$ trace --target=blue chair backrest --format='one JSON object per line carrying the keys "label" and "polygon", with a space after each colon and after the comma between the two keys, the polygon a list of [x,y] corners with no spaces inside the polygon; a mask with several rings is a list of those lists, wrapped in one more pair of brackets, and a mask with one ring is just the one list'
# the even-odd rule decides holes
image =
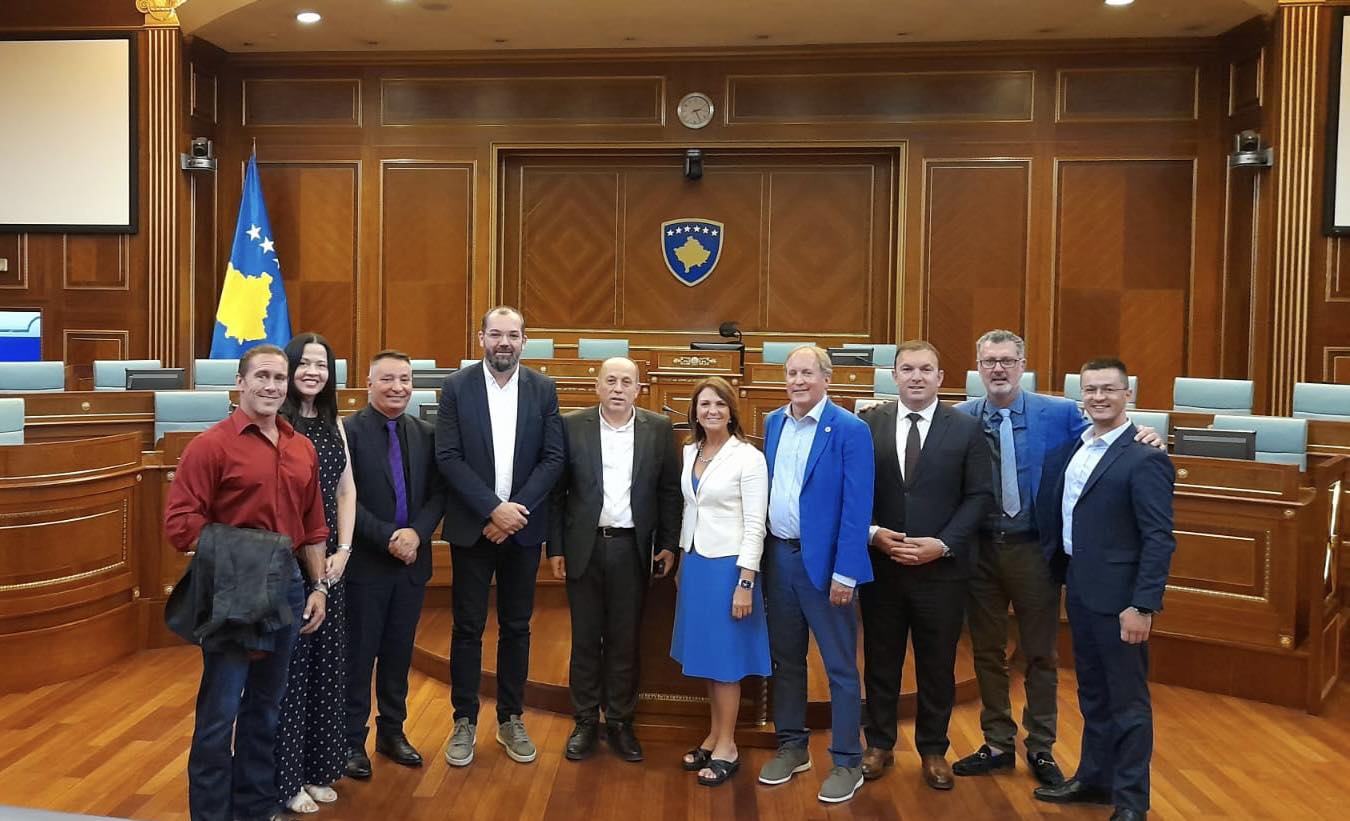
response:
{"label": "blue chair backrest", "polygon": [[420,407],[424,404],[438,404],[438,395],[436,390],[428,389],[417,389],[412,391],[407,406],[406,413],[414,417],[420,417]]}
{"label": "blue chair backrest", "polygon": [[24,361],[22,362],[0,362],[0,392],[59,392],[65,389],[64,362],[58,361]]}
{"label": "blue chair backrest", "polygon": [[23,398],[0,398],[0,445],[24,445],[24,432],[25,404]]}
{"label": "blue chair backrest", "polygon": [[1159,436],[1166,440],[1170,430],[1170,414],[1166,412],[1146,411],[1137,411],[1131,410],[1127,414],[1130,420],[1138,427],[1148,426],[1157,430]]}
{"label": "blue chair backrest", "polygon": [[802,341],[767,341],[762,344],[762,361],[766,363],[784,364],[791,352],[799,347],[807,345],[817,345],[815,341],[806,340]]}
{"label": "blue chair backrest", "polygon": [[477,365],[481,365],[483,361],[482,359],[462,359],[459,366],[461,369]]}
{"label": "blue chair backrest", "polygon": [[118,391],[125,390],[126,374],[127,369],[152,369],[162,367],[160,359],[142,359],[140,360],[94,360],[93,365],[93,382],[95,391]]}
{"label": "blue chair backrest", "polygon": [[227,393],[219,391],[156,391],[154,397],[155,412],[154,441],[158,442],[165,433],[180,431],[201,431],[225,418],[229,413],[230,399]]}
{"label": "blue chair backrest", "polygon": [[435,359],[411,359],[411,366],[414,371],[426,369],[434,369],[438,367]]}
{"label": "blue chair backrest", "polygon": [[1251,430],[1256,432],[1256,460],[1262,462],[1298,465],[1301,471],[1307,471],[1307,420],[1282,417],[1243,415],[1216,415],[1211,428],[1223,430]]}
{"label": "blue chair backrest", "polygon": [[614,357],[627,357],[629,352],[629,343],[627,339],[595,338],[578,338],[578,359],[602,360]]}
{"label": "blue chair backrest", "polygon": [[1300,418],[1341,421],[1350,421],[1350,384],[1299,383],[1294,386],[1292,416]]}
{"label": "blue chair backrest", "polygon": [[1177,377],[1174,384],[1173,411],[1209,413],[1232,415],[1251,415],[1253,404],[1254,387],[1252,380],[1241,380]]}
{"label": "blue chair backrest", "polygon": [[334,364],[336,372],[336,379],[335,386],[338,388],[343,388],[348,386],[348,361],[345,359],[335,359]]}
{"label": "blue chair backrest", "polygon": [[869,349],[872,354],[872,365],[878,368],[892,369],[896,360],[897,345],[886,343],[882,344],[862,343],[846,343],[842,346],[847,349]]}
{"label": "blue chair backrest", "polygon": [[[978,371],[969,369],[966,374],[965,390],[967,399],[974,399],[986,396],[986,390]],[[1022,390],[1028,392],[1035,392],[1037,381],[1035,371],[1024,371],[1019,381]]]}
{"label": "blue chair backrest", "polygon": [[894,371],[890,368],[876,368],[874,372],[874,396],[883,397],[898,397],[898,387],[894,377]]}
{"label": "blue chair backrest", "polygon": [[527,338],[522,353],[522,358],[533,359],[537,359],[554,358],[554,339],[550,338]]}
{"label": "blue chair backrest", "polygon": [[[1081,373],[1065,374],[1063,394],[1065,398],[1071,399],[1081,406],[1083,402],[1081,388]],[[1138,384],[1138,377],[1131,374],[1128,378],[1128,384],[1133,396],[1137,398]],[[1127,410],[1136,407],[1136,402],[1133,398],[1127,405]]]}
{"label": "blue chair backrest", "polygon": [[238,360],[232,359],[194,359],[193,384],[195,390],[204,391],[226,391],[235,389],[238,368]]}

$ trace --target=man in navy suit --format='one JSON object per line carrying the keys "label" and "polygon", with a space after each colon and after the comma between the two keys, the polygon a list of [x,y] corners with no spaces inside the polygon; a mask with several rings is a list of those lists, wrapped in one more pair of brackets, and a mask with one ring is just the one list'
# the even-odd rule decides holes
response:
{"label": "man in navy suit", "polygon": [[1155,612],[1160,611],[1175,543],[1173,532],[1173,467],[1165,452],[1135,440],[1135,432],[1125,410],[1130,398],[1126,367],[1119,359],[1096,359],[1084,364],[1081,374],[1085,410],[1093,426],[1075,440],[1047,458],[1037,508],[1041,542],[1055,578],[1064,581],[1084,725],[1079,768],[1075,776],[1062,784],[1036,788],[1034,797],[1047,802],[1115,804],[1112,821],[1143,821],[1149,806],[1149,771],[1153,736],[1151,706],[1147,684],[1149,637]]}
{"label": "man in navy suit", "polygon": [[519,364],[526,338],[522,313],[504,305],[485,313],[478,339],[485,353],[482,364],[463,368],[446,378],[441,392],[436,432],[437,463],[450,488],[442,534],[451,543],[453,625],[450,657],[452,702],[455,724],[446,752],[447,764],[466,767],[474,759],[481,673],[482,639],[494,574],[499,632],[497,654],[497,740],[514,761],[531,763],[537,754],[522,721],[535,584],[543,541],[547,538],[549,496],[562,471],[564,460],[563,427],[553,380]]}
{"label": "man in navy suit", "polygon": [[822,802],[837,803],[851,799],[863,782],[859,736],[861,691],[856,660],[857,629],[854,602],[855,587],[873,579],[867,546],[872,510],[874,468],[872,442],[866,423],[832,403],[826,394],[832,370],[827,352],[815,346],[800,346],[789,355],[784,370],[790,404],[771,413],[765,421],[765,453],[770,472],[769,531],[766,547],[765,596],[773,670],[773,700],[778,752],[761,770],[759,781],[778,785],[811,768],[806,724],[808,632],[815,637],[829,678],[832,716],[831,756],[834,766],[817,795]]}

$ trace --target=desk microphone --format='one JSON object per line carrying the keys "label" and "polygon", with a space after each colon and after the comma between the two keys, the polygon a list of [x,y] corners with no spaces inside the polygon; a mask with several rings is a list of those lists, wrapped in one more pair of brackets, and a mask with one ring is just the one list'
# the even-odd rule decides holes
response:
{"label": "desk microphone", "polygon": [[674,414],[684,418],[687,420],[689,417],[687,413],[678,410],[672,407],[667,404],[663,404],[661,410],[668,414]]}

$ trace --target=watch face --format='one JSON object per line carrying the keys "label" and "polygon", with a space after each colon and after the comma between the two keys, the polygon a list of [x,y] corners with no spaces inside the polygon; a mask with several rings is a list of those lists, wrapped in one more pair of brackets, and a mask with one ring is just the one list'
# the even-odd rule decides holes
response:
{"label": "watch face", "polygon": [[702,128],[706,126],[712,121],[714,114],[714,107],[712,101],[707,95],[700,92],[693,92],[686,95],[680,100],[676,111],[679,121],[688,128]]}

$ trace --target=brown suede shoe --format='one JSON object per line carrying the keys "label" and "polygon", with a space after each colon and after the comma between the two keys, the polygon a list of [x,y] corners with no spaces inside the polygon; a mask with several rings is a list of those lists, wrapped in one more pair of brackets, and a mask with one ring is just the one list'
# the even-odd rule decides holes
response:
{"label": "brown suede shoe", "polygon": [[893,765],[894,757],[892,751],[873,747],[868,747],[863,755],[861,765],[863,777],[867,780],[874,780],[881,777],[885,768]]}
{"label": "brown suede shoe", "polygon": [[930,788],[941,790],[953,790],[954,783],[952,769],[943,755],[922,755],[921,760],[922,772],[924,780]]}

